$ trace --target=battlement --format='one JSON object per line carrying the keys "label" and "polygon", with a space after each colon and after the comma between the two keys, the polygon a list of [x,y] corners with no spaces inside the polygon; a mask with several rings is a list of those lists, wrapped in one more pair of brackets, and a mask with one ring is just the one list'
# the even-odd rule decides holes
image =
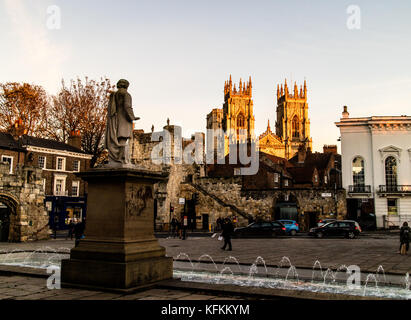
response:
{"label": "battlement", "polygon": [[251,77],[250,75],[249,80],[247,83],[242,81],[241,77],[240,80],[237,90],[236,84],[233,85],[231,75],[230,76],[229,80],[225,82],[224,89],[224,94],[225,98],[227,98],[235,96],[247,98],[251,98],[252,96],[252,84]]}
{"label": "battlement", "polygon": [[304,86],[300,85],[300,90],[298,90],[298,87],[295,81],[294,85],[294,89],[293,93],[290,93],[289,90],[287,83],[287,82],[286,78],[285,81],[284,88],[282,84],[281,85],[277,85],[277,100],[283,99],[288,100],[292,99],[297,100],[297,99],[302,100],[306,100],[307,98],[307,89],[306,80],[304,80]]}

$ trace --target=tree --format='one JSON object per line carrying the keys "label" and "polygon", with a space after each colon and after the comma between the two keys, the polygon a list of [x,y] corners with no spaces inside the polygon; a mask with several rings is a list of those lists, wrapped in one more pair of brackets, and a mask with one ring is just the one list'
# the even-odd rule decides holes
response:
{"label": "tree", "polygon": [[49,106],[50,100],[44,89],[40,86],[23,83],[8,82],[8,83],[0,84],[0,130],[5,131],[9,131],[17,121],[20,121],[24,129],[24,133],[30,135],[40,137],[44,137],[46,133],[46,114]]}
{"label": "tree", "polygon": [[90,80],[86,77],[84,83],[79,78],[75,81],[72,79],[68,88],[62,80],[62,88],[57,96],[53,96],[53,102],[49,111],[47,130],[47,134],[50,138],[61,141],[67,142],[71,132],[79,130],[81,134],[82,149],[86,152],[92,154],[91,164],[92,168],[100,156],[104,149],[104,145],[103,141],[106,124],[106,111],[109,95],[115,87],[110,84],[109,79],[103,79],[99,82]]}

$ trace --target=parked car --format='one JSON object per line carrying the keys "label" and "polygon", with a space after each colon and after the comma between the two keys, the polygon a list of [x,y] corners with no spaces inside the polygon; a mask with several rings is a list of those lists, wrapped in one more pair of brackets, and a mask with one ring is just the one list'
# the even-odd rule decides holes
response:
{"label": "parked car", "polygon": [[320,221],[317,223],[317,227],[319,227],[331,222],[337,221],[337,219],[329,218],[325,219],[318,220]]}
{"label": "parked car", "polygon": [[279,236],[286,235],[286,227],[281,223],[277,221],[272,222],[255,222],[250,224],[246,227],[237,228],[234,230],[233,237],[238,238],[249,238],[270,237],[274,237]]}
{"label": "parked car", "polygon": [[348,220],[340,220],[338,221],[330,222],[322,226],[310,229],[309,234],[318,238],[321,238],[326,236],[333,237],[339,237],[343,236],[352,239],[359,236],[362,231],[360,225],[356,221]]}
{"label": "parked car", "polygon": [[299,230],[299,224],[294,220],[286,220],[280,219],[282,220],[277,220],[277,221],[282,223],[285,227],[286,229],[286,233],[292,236],[295,236]]}

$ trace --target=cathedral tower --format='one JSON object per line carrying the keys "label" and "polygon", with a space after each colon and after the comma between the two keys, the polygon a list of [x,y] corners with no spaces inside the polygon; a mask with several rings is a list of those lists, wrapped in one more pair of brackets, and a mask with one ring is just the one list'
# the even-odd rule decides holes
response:
{"label": "cathedral tower", "polygon": [[[226,137],[225,150],[225,154],[228,154],[229,148],[229,144],[237,142],[242,142],[242,143],[251,141],[254,137],[254,125],[255,119],[253,113],[252,86],[251,77],[249,77],[248,83],[242,82],[241,78],[237,89],[236,84],[233,85],[230,74],[230,79],[225,82],[224,89],[223,119],[222,124],[222,129],[229,135],[233,133],[236,137],[235,141],[229,141],[229,137]],[[246,130],[246,135],[242,136],[240,131],[241,129]]]}
{"label": "cathedral tower", "polygon": [[310,136],[310,121],[308,117],[307,90],[306,80],[304,86],[300,86],[300,90],[295,82],[293,90],[290,93],[286,79],[284,86],[285,87],[277,85],[277,107],[276,111],[277,115],[276,128],[276,135],[285,143],[285,158],[289,159],[295,155],[298,151],[299,145],[304,144],[308,148],[312,149],[312,139]]}

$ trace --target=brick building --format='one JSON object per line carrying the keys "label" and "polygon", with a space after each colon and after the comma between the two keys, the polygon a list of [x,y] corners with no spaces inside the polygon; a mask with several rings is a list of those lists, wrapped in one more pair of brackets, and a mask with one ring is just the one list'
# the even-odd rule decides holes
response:
{"label": "brick building", "polygon": [[87,186],[81,179],[76,176],[77,172],[87,170],[90,166],[90,162],[92,155],[86,153],[81,150],[81,138],[78,132],[72,132],[68,144],[52,140],[28,136],[18,130],[17,124],[13,131],[9,133],[0,132],[0,155],[1,161],[9,163],[9,174],[16,174],[18,167],[36,168],[41,170],[41,188],[45,195],[44,204],[49,216],[49,227],[52,229],[66,229],[68,220],[74,218],[81,219],[85,217],[86,207]]}

